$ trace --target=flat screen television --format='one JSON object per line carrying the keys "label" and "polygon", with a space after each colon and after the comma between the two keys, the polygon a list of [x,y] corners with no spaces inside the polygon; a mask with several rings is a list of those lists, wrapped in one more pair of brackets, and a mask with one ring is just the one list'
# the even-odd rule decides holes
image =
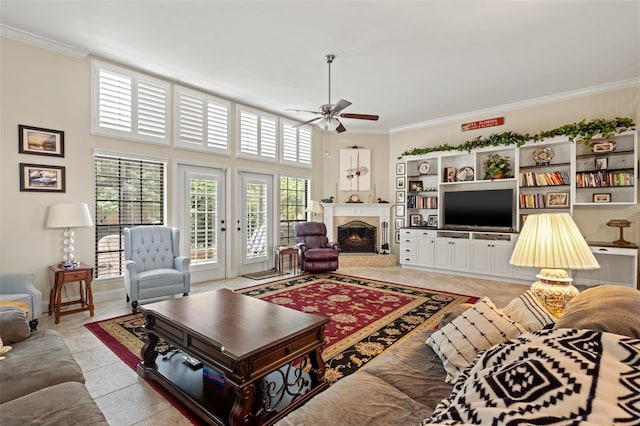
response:
{"label": "flat screen television", "polygon": [[513,189],[498,189],[494,190],[458,191],[445,192],[443,207],[444,217],[443,224],[444,228],[471,228],[475,227],[496,228],[513,228],[513,212],[514,206]]}

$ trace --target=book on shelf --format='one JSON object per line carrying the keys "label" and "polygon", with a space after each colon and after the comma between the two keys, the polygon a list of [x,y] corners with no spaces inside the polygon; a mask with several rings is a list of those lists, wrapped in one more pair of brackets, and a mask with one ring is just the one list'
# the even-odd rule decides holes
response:
{"label": "book on shelf", "polygon": [[562,171],[552,171],[550,172],[521,172],[519,175],[519,183],[521,187],[551,186],[568,185],[570,184],[570,180],[568,172]]}
{"label": "book on shelf", "polygon": [[634,177],[632,171],[614,171],[598,170],[600,171],[584,172],[578,172],[576,175],[576,186],[579,188],[615,187],[616,186],[630,186],[634,185]]}
{"label": "book on shelf", "polygon": [[408,194],[407,197],[407,208],[430,209],[436,209],[438,206],[438,202],[437,197]]}

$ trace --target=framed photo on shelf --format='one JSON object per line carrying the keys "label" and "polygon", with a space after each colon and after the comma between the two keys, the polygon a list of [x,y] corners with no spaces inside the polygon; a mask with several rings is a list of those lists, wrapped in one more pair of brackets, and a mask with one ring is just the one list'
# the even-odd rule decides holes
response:
{"label": "framed photo on shelf", "polygon": [[396,203],[404,203],[405,201],[405,192],[403,191],[396,191]]}
{"label": "framed photo on shelf", "polygon": [[400,231],[395,231],[395,242],[399,244],[400,242]]}
{"label": "framed photo on shelf", "polygon": [[19,153],[51,156],[64,157],[64,131],[40,128],[23,125],[19,125]]}
{"label": "framed photo on shelf", "polygon": [[593,202],[596,203],[607,203],[611,202],[611,193],[594,193],[593,196]]}
{"label": "framed photo on shelf", "polygon": [[402,204],[398,204],[400,205],[396,205],[395,209],[395,216],[400,217],[404,217],[405,213],[405,206]]}
{"label": "framed photo on shelf", "polygon": [[396,175],[404,175],[405,173],[405,163],[397,163],[396,166]]}
{"label": "framed photo on shelf", "polygon": [[426,225],[427,227],[436,228],[438,227],[438,216],[436,215],[429,215],[427,220]]}
{"label": "framed photo on shelf", "polygon": [[404,226],[404,218],[396,218],[395,221],[395,228],[398,229],[403,228]]}
{"label": "framed photo on shelf", "polygon": [[20,192],[28,191],[39,192],[65,192],[65,167],[59,166],[53,166],[19,163],[20,179]]}
{"label": "framed photo on shelf", "polygon": [[548,193],[546,196],[546,207],[551,208],[565,208],[569,207],[569,193],[565,192],[561,193]]}
{"label": "framed photo on shelf", "polygon": [[403,176],[396,178],[396,189],[405,189],[405,186],[406,178]]}
{"label": "framed photo on shelf", "polygon": [[422,215],[420,214],[411,214],[410,217],[410,226],[413,227],[420,227],[422,223]]}
{"label": "framed photo on shelf", "polygon": [[608,158],[606,157],[603,157],[599,158],[595,158],[595,169],[598,170],[606,170],[608,167]]}
{"label": "framed photo on shelf", "polygon": [[424,190],[422,181],[409,181],[409,191],[415,192],[419,192]]}
{"label": "framed photo on shelf", "polygon": [[444,168],[443,181],[446,182],[455,182],[456,180],[456,171],[457,171],[455,167],[446,167]]}

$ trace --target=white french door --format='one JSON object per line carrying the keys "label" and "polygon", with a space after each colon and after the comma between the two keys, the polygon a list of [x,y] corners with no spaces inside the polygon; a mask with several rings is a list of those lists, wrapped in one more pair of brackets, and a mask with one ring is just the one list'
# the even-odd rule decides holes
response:
{"label": "white french door", "polygon": [[226,278],[228,274],[226,268],[227,262],[226,233],[228,226],[226,222],[226,178],[225,171],[221,169],[180,164],[178,168],[180,195],[181,202],[177,212],[177,221],[180,225],[182,234],[181,241],[182,253],[191,257],[192,282]]}
{"label": "white french door", "polygon": [[270,268],[273,248],[273,183],[274,175],[245,172],[239,172],[238,179],[240,187],[237,224],[239,239],[238,250],[239,248],[237,269],[239,275],[254,272],[264,271]]}

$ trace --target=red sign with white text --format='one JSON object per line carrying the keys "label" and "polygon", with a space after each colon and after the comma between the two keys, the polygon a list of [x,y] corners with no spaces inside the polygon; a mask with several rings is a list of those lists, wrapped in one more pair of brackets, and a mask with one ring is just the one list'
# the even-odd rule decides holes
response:
{"label": "red sign with white text", "polygon": [[499,126],[504,124],[504,117],[499,117],[483,120],[466,123],[461,124],[461,131],[466,131],[484,128],[488,127]]}

